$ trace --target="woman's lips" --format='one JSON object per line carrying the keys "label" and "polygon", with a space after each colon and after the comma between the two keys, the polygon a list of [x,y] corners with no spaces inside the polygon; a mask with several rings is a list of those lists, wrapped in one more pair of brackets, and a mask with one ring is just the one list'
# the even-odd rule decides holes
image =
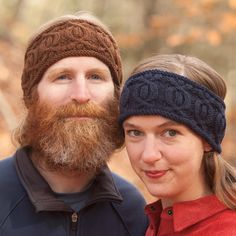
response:
{"label": "woman's lips", "polygon": [[152,178],[159,178],[163,176],[167,173],[168,170],[162,170],[158,171],[144,171],[147,177]]}

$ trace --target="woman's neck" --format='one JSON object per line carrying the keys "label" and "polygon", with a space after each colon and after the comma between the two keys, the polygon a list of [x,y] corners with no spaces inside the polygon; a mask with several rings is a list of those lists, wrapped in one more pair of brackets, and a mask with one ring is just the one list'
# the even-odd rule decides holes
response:
{"label": "woman's neck", "polygon": [[172,196],[169,198],[161,198],[161,201],[163,209],[173,206],[174,204],[178,202],[191,201],[196,200],[205,196],[207,196],[213,194],[211,190],[210,190],[208,186],[204,186],[206,187],[201,190],[203,191],[199,191],[193,192],[183,193],[180,195],[176,196]]}

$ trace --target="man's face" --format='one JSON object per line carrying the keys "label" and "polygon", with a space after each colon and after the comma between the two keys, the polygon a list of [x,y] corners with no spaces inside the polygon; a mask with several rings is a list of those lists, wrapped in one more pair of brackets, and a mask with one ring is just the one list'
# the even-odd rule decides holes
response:
{"label": "man's face", "polygon": [[123,138],[117,122],[118,116],[118,101],[114,94],[114,84],[109,69],[105,64],[93,57],[70,57],[62,60],[51,66],[45,73],[37,88],[37,98],[29,108],[28,114],[21,132],[22,145],[28,145],[32,147],[34,152],[38,157],[38,161],[42,163],[48,168],[54,170],[65,170],[81,172],[93,171],[104,165],[114,150],[122,145]]}
{"label": "man's face", "polygon": [[37,90],[40,102],[50,103],[56,106],[64,105],[74,101],[78,102],[79,104],[83,104],[91,101],[99,105],[106,103],[106,101],[114,96],[114,86],[110,71],[108,67],[104,63],[97,59],[93,57],[69,57],[61,60],[54,64],[46,71],[38,85]]}

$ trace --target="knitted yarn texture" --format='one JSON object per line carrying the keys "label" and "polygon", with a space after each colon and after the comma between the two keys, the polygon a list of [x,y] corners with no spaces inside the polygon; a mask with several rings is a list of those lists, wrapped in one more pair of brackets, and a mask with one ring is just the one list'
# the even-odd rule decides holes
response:
{"label": "knitted yarn texture", "polygon": [[183,124],[191,129],[207,141],[216,152],[221,153],[221,143],[224,136],[226,126],[225,109],[225,105],[222,99],[205,87],[183,76],[173,73],[157,70],[149,70],[135,74],[127,79],[122,91],[120,102],[120,114],[119,121],[122,126],[123,121],[131,116],[146,115],[159,115]]}
{"label": "knitted yarn texture", "polygon": [[70,20],[64,21],[47,28],[43,31],[35,38],[33,40],[28,47],[25,54],[24,67],[21,80],[25,104],[31,97],[31,92],[33,87],[38,84],[46,70],[52,65],[63,58],[75,56],[85,56],[94,57],[106,64],[109,68],[114,82],[117,87],[120,87],[122,80],[122,75],[121,58],[117,44],[111,35],[98,25],[88,21],[80,19],[74,19]]}

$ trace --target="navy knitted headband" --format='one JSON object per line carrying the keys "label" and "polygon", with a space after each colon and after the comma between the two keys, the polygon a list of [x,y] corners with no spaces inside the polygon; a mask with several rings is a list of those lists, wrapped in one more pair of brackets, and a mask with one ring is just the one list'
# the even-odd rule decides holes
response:
{"label": "navy knitted headband", "polygon": [[129,116],[144,115],[159,115],[186,125],[202,137],[210,144],[214,151],[221,153],[221,142],[224,136],[226,124],[225,113],[225,105],[222,99],[205,87],[183,76],[173,73],[157,70],[149,70],[135,74],[127,79],[122,91],[120,101],[120,114],[119,121],[121,125]]}

